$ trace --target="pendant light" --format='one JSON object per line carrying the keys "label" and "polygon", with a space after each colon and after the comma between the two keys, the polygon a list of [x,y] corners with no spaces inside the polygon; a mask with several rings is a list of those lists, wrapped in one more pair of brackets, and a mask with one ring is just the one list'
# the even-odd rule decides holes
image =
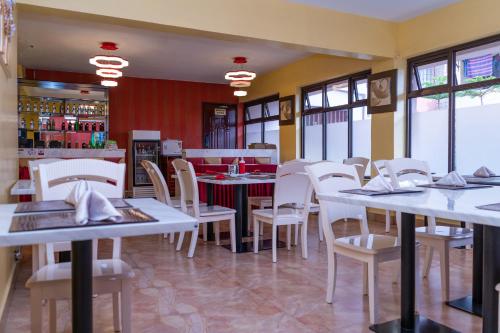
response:
{"label": "pendant light", "polygon": [[[121,69],[129,66],[129,62],[123,58],[118,56],[108,55],[97,55],[89,59],[89,63],[97,67],[96,74],[103,78],[101,85],[109,87],[115,87],[119,84],[115,79],[119,78],[123,76]],[[100,48],[106,51],[114,51],[118,50],[117,44],[113,42],[102,42]]]}

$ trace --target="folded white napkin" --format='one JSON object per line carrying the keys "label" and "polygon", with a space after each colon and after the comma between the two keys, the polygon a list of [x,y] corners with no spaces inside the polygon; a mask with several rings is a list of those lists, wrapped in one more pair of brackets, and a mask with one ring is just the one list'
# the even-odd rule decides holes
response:
{"label": "folded white napkin", "polygon": [[457,172],[456,171],[452,171],[437,181],[436,184],[440,185],[459,186],[465,186],[467,183],[465,179]]}
{"label": "folded white napkin", "polygon": [[362,189],[369,191],[376,191],[378,192],[387,191],[391,192],[395,190],[394,189],[392,185],[388,180],[383,177],[379,175],[370,180],[369,182],[362,187]]}
{"label": "folded white napkin", "polygon": [[488,168],[486,166],[482,166],[473,173],[474,176],[477,177],[485,178],[492,177],[496,176],[496,174]]}
{"label": "folded white napkin", "polygon": [[100,221],[107,220],[115,222],[119,221],[121,215],[104,195],[92,189],[90,185],[86,181],[80,180],[74,187],[68,196],[65,201],[74,205],[76,210],[75,219],[77,224],[83,225],[87,224],[89,220],[96,221]]}

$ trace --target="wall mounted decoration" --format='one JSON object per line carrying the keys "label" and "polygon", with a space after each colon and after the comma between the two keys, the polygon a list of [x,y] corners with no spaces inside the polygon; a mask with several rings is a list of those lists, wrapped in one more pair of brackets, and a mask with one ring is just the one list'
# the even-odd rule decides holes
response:
{"label": "wall mounted decoration", "polygon": [[279,122],[280,126],[283,125],[293,125],[295,122],[295,98],[294,94],[289,96],[283,97],[279,99]]}
{"label": "wall mounted decoration", "polygon": [[396,112],[397,94],[397,70],[395,69],[370,75],[368,78],[368,113],[371,114],[389,112]]}
{"label": "wall mounted decoration", "polygon": [[15,32],[16,27],[14,20],[14,14],[15,0],[0,0],[0,63],[8,75],[10,76],[8,72],[7,67],[9,60],[9,50],[11,42]]}

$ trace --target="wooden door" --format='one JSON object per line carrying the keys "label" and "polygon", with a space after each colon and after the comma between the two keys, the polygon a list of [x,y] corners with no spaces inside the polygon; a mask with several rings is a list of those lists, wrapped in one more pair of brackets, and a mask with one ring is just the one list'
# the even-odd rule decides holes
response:
{"label": "wooden door", "polygon": [[209,103],[203,103],[203,134],[202,138],[203,142],[203,148],[214,149],[233,149],[237,148],[237,109],[236,105]]}

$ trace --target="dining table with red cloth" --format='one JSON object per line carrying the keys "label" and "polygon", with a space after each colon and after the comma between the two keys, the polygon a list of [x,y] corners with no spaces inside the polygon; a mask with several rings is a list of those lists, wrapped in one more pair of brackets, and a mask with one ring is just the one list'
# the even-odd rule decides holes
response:
{"label": "dining table with red cloth", "polygon": [[[234,208],[234,191],[232,186],[228,186],[214,185],[213,192],[213,198],[214,204],[230,208]],[[228,164],[198,164],[193,166],[196,173],[205,174],[227,173],[228,169]],[[272,196],[274,189],[273,184],[253,184],[248,186],[248,197],[257,196]],[[266,173],[276,173],[277,165],[273,164],[246,164],[246,171],[250,173],[255,173],[259,172]],[[199,191],[200,201],[207,201],[206,184],[202,183],[198,183],[199,187]]]}

